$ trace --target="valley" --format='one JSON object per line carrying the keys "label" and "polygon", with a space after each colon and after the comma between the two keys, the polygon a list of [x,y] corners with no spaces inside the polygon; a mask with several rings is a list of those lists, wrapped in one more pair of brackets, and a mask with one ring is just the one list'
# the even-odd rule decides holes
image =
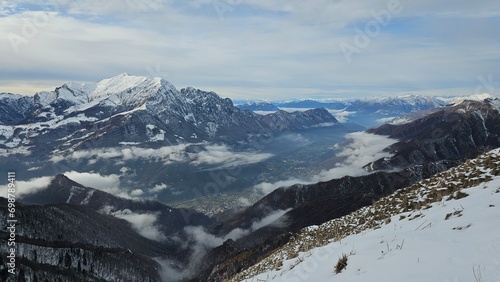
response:
{"label": "valley", "polygon": [[322,0],[318,1],[166,0],[0,1],[1,66],[0,71],[0,282],[422,282],[500,282],[500,75],[500,6],[498,0],[462,1],[402,1]]}
{"label": "valley", "polygon": [[[25,225],[19,228],[20,263],[23,270],[17,277],[75,280],[123,280],[124,274],[135,277],[143,276],[152,281],[238,281],[264,275],[282,275],[281,268],[261,268],[273,255],[297,241],[304,232],[367,209],[377,202],[453,170],[492,149],[500,147],[500,102],[492,96],[476,95],[460,99],[407,97],[336,102],[302,101],[285,104],[287,111],[254,103],[246,107],[274,111],[262,114],[234,106],[230,99],[220,97],[215,93],[189,87],[178,90],[167,81],[124,74],[87,85],[68,83],[50,92],[37,93],[31,101],[21,95],[0,94],[0,107],[4,115],[16,112],[13,119],[3,119],[0,128],[0,163],[16,173],[19,215]],[[495,173],[496,158],[486,156],[488,169]],[[294,257],[282,256],[279,264],[287,266]],[[465,185],[460,175],[461,182],[448,180],[454,189]],[[365,130],[382,119],[388,123]],[[127,261],[121,262],[117,254],[127,254]],[[0,183],[0,191],[7,191],[8,183]],[[482,182],[478,170],[470,173]],[[318,108],[302,108],[313,104],[326,106]],[[56,254],[60,259],[48,260],[49,254]],[[80,224],[85,226],[86,232],[78,232]],[[53,235],[45,234],[48,230],[55,230]],[[23,100],[28,106],[18,107]],[[402,117],[393,119],[391,113]]]}

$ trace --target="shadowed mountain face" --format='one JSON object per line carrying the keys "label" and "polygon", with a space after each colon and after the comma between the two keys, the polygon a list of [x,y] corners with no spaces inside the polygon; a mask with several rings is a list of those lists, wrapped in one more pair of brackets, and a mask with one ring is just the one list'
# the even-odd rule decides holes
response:
{"label": "shadowed mountain face", "polygon": [[443,110],[404,125],[386,125],[370,131],[377,134],[386,134],[401,141],[385,149],[395,154],[391,157],[381,159],[364,167],[369,171],[385,169],[399,170],[395,172],[375,172],[366,176],[354,177],[347,176],[342,178],[310,185],[296,185],[275,190],[255,204],[212,226],[210,231],[219,235],[227,234],[236,228],[248,229],[258,219],[272,211],[291,209],[273,224],[258,230],[230,244],[214,250],[211,256],[218,257],[217,251],[227,255],[217,260],[223,262],[208,267],[200,274],[201,280],[220,281],[251,265],[262,257],[287,240],[289,232],[295,232],[304,227],[325,222],[331,219],[345,215],[371,203],[376,200],[406,186],[452,167],[489,149],[500,146],[500,125],[499,101],[473,102],[467,101],[457,106]]}
{"label": "shadowed mountain face", "polygon": [[[16,275],[8,274],[6,268],[0,269],[0,277],[9,278],[13,281],[106,281],[112,280],[121,281],[161,281],[159,273],[161,267],[152,257],[176,257],[171,246],[144,238],[131,228],[130,224],[124,220],[112,216],[100,214],[87,208],[64,204],[41,206],[25,206],[17,203],[16,210]],[[7,241],[9,234],[4,231],[0,231],[0,250],[2,267],[6,265],[4,259],[7,255]],[[0,217],[6,223],[7,199],[0,197]]]}
{"label": "shadowed mountain face", "polygon": [[498,101],[480,102],[466,101],[459,105],[434,113],[410,123],[401,125],[385,125],[367,132],[386,135],[401,140],[385,150],[395,155],[391,158],[378,160],[366,167],[370,170],[391,169],[416,164],[422,164],[444,159],[453,160],[461,160],[476,156],[486,149],[500,146],[500,116],[498,112]]}
{"label": "shadowed mountain face", "polygon": [[160,232],[167,236],[181,232],[185,226],[208,226],[213,222],[209,217],[205,215],[190,209],[180,209],[172,208],[156,201],[147,200],[142,201],[126,199],[92,188],[87,187],[75,182],[63,175],[57,175],[51,182],[47,188],[23,197],[22,201],[27,204],[47,205],[48,204],[68,204],[81,206],[94,211],[101,211],[104,213],[110,213],[127,210],[136,214],[153,214],[157,215],[157,221]]}
{"label": "shadowed mountain face", "polygon": [[[155,201],[140,201],[121,198],[93,188],[86,187],[62,175],[57,175],[46,188],[17,200],[16,217],[19,223],[16,229],[18,265],[24,271],[16,275],[52,281],[96,281],[161,281],[162,265],[154,259],[166,261],[170,268],[180,270],[187,265],[192,251],[189,244],[189,239],[184,230],[188,226],[208,226],[213,223],[212,219],[193,210],[172,208]],[[4,223],[7,218],[7,199],[1,198],[1,208],[0,217]],[[1,252],[3,257],[7,254],[6,243],[9,233],[2,231],[0,235],[3,242]]]}

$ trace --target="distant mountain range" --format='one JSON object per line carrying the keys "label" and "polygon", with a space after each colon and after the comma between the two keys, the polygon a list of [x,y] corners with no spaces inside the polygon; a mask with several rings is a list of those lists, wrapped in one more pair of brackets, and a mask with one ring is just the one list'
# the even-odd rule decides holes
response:
{"label": "distant mountain range", "polygon": [[428,111],[458,104],[466,100],[483,101],[486,99],[494,99],[494,96],[487,94],[477,94],[473,95],[460,97],[434,97],[414,95],[410,95],[391,97],[378,97],[358,99],[359,98],[345,99],[311,99],[280,101],[238,101],[237,107],[258,112],[272,112],[281,109],[295,109],[326,108],[336,114],[344,113],[340,116],[346,117],[346,121],[355,122],[367,127],[371,127],[385,123],[391,122],[397,117],[420,111]]}

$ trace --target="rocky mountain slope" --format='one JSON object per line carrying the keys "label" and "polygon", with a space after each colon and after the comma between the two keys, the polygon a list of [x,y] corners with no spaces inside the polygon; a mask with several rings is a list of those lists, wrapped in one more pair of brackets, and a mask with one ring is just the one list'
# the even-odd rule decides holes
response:
{"label": "rocky mountain slope", "polygon": [[350,214],[321,224],[306,227],[292,237],[288,243],[273,252],[253,266],[237,274],[227,281],[299,281],[322,281],[333,279],[340,281],[387,281],[388,277],[401,281],[421,281],[422,277],[421,269],[425,269],[426,280],[443,279],[481,281],[494,281],[499,274],[498,263],[495,258],[498,251],[498,238],[500,230],[494,222],[499,219],[498,206],[500,202],[500,149],[495,149],[460,165],[398,191]]}
{"label": "rocky mountain slope", "polygon": [[426,116],[408,124],[398,125],[385,125],[367,132],[386,135],[401,141],[387,148],[387,152],[394,154],[392,158],[379,160],[366,167],[371,170],[390,169],[415,164],[421,164],[443,159],[456,160],[472,157],[482,152],[484,148],[500,146],[500,115],[498,114],[499,104],[498,100],[487,100],[486,102],[466,101],[456,106],[444,109]]}
{"label": "rocky mountain slope", "polygon": [[[310,185],[297,185],[277,189],[252,206],[216,224],[210,229],[212,233],[220,235],[226,234],[238,228],[247,229],[259,218],[273,211],[291,209],[279,220],[281,224],[267,226],[240,239],[233,244],[236,248],[224,263],[211,270],[210,281],[221,281],[233,275],[257,261],[287,240],[288,235],[312,224],[319,224],[348,214],[398,190],[450,168],[489,149],[499,147],[499,130],[497,121],[500,116],[498,108],[499,102],[495,101],[475,102],[467,101],[455,107],[438,112],[430,116],[434,121],[444,119],[445,115],[453,115],[455,123],[445,122],[428,122],[428,117],[397,127],[390,127],[413,133],[412,137],[395,144],[388,149],[407,146],[405,150],[409,154],[402,157],[397,152],[391,157],[382,159],[366,166],[367,171],[386,168],[396,172],[379,171],[365,176],[342,178]],[[438,144],[447,139],[453,139],[454,143],[466,149],[449,154],[444,153],[424,154],[420,152],[432,152],[432,144]],[[377,133],[387,133],[386,127],[381,127],[373,131]],[[389,163],[394,165],[390,167],[377,166],[378,163]],[[483,142],[475,141],[479,136],[487,136]],[[464,131],[459,130],[461,124],[464,124]],[[413,155],[424,156],[421,158],[412,158]]]}
{"label": "rocky mountain slope", "polygon": [[127,221],[111,216],[98,213],[87,208],[64,204],[41,206],[28,206],[18,203],[16,207],[16,218],[18,222],[16,226],[16,275],[7,274],[6,259],[8,251],[7,241],[9,235],[4,226],[7,219],[7,199],[0,198],[1,217],[0,248],[0,276],[4,279],[9,278],[13,281],[126,281],[131,279],[138,281],[161,281],[159,273],[161,266],[151,257],[169,257],[171,248],[161,243],[140,236],[130,225]]}

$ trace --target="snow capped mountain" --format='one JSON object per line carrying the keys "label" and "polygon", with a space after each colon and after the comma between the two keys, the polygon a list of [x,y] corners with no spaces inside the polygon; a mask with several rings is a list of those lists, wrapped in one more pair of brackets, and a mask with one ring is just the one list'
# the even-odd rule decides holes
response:
{"label": "snow capped mountain", "polygon": [[482,94],[476,94],[468,96],[462,97],[446,97],[440,98],[444,101],[450,104],[457,105],[465,101],[465,100],[476,101],[482,101],[489,100],[497,98],[496,97],[490,94],[484,93]]}
{"label": "snow capped mountain", "polygon": [[33,109],[34,105],[33,99],[30,97],[9,93],[0,93],[0,125],[10,125],[17,124],[27,117]]}
{"label": "snow capped mountain", "polygon": [[[477,94],[473,95],[460,97],[437,97],[414,95],[374,97],[358,99],[309,99],[284,101],[266,102],[264,106],[258,102],[247,102],[238,106],[239,108],[246,109],[258,112],[261,111],[293,110],[315,108],[327,108],[337,119],[354,122],[367,127],[371,127],[386,123],[405,123],[429,113],[428,111],[437,110],[444,107],[457,105],[466,100],[477,101],[481,102],[487,100],[494,100],[496,97],[489,94]],[[401,115],[403,117],[398,119]]]}
{"label": "snow capped mountain", "polygon": [[258,101],[252,101],[254,102],[249,102],[242,104],[237,105],[238,108],[247,110],[258,111],[278,111],[279,109],[277,106],[270,102]]}
{"label": "snow capped mountain", "polygon": [[[230,99],[223,99],[213,92],[207,92],[189,87],[179,91],[169,82],[160,78],[151,78],[123,74],[93,83],[68,83],[56,88],[54,91],[37,93],[34,97],[6,94],[0,95],[0,149],[18,149],[22,147],[29,151],[29,147],[38,144],[51,144],[36,152],[43,154],[54,152],[63,152],[80,148],[118,146],[120,142],[151,146],[162,144],[176,144],[190,142],[215,141],[234,142],[245,140],[249,135],[273,133],[277,131],[262,116],[235,108]],[[332,116],[323,114],[314,118],[305,123],[303,119],[298,127],[292,119],[287,128],[277,130],[305,128],[321,124],[336,122]]]}

